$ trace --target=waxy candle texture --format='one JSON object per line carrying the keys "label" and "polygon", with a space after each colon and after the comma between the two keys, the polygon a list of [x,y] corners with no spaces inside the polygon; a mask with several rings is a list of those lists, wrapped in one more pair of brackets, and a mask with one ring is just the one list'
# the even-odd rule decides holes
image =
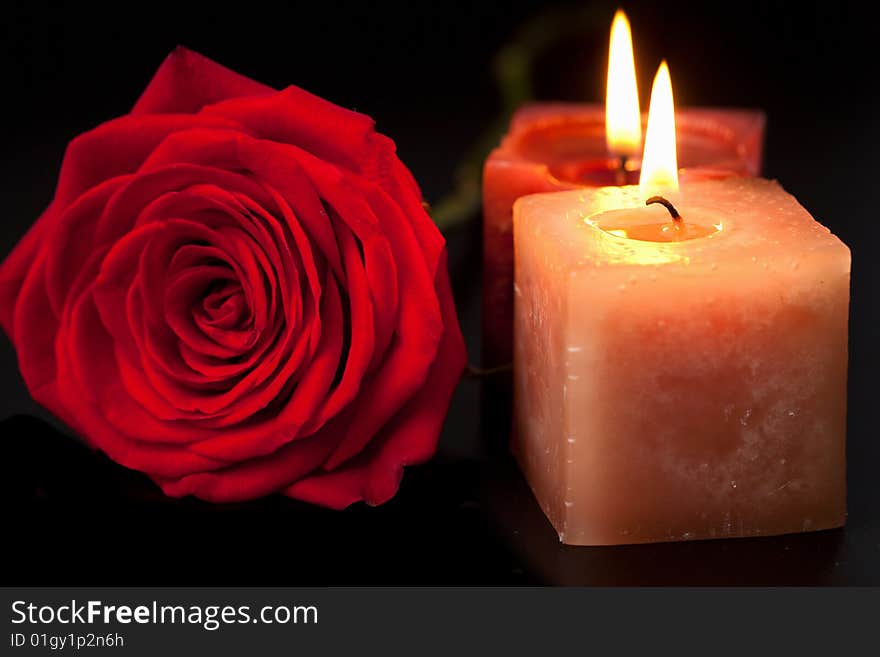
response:
{"label": "waxy candle texture", "polygon": [[845,522],[845,418],[850,251],[844,244],[816,221],[775,182],[744,177],[688,184],[668,197],[702,237],[675,242],[642,241],[628,235],[651,235],[670,217],[662,206],[644,206],[644,196],[635,185],[526,196],[515,203],[515,327],[514,388],[516,415],[513,449],[540,504],[564,543],[594,545],[777,534],[837,527]]}
{"label": "waxy candle texture", "polygon": [[[505,365],[512,360],[513,258],[513,203],[522,196],[537,193],[616,184],[615,162],[607,151],[605,128],[605,108],[600,105],[550,103],[526,106],[517,112],[503,141],[490,155],[484,167],[483,190],[483,363],[489,366]],[[678,111],[677,139],[682,180],[741,175],[757,175],[760,171],[765,120],[763,113],[749,110],[686,108]],[[629,171],[628,183],[638,182],[638,170]]]}

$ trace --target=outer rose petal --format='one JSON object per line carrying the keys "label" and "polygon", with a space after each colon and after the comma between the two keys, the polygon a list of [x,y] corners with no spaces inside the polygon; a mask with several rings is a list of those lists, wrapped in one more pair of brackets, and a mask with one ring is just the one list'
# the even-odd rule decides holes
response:
{"label": "outer rose petal", "polygon": [[[268,96],[239,98],[205,108],[204,113],[211,116],[222,117],[248,127],[256,136],[277,142],[296,146],[323,160],[331,162],[348,170],[364,173],[373,168],[374,159],[388,156],[383,148],[377,148],[374,142],[374,121],[369,116],[343,108],[295,86],[290,86],[282,91]],[[394,144],[389,139],[392,155]]]}
{"label": "outer rose petal", "polygon": [[50,225],[54,222],[60,211],[57,203],[52,203],[44,212],[0,265],[0,326],[14,343],[13,317],[16,303],[25,280],[36,259]]}
{"label": "outer rose petal", "polygon": [[93,186],[113,177],[136,172],[147,157],[171,133],[198,127],[242,131],[243,127],[230,121],[219,121],[215,118],[198,115],[164,115],[143,117],[125,116],[108,121],[80,135],[71,141],[66,150],[55,195],[55,201],[62,204],[70,203],[78,196]]}
{"label": "outer rose petal", "polygon": [[233,71],[203,56],[179,45],[164,61],[132,110],[131,115],[170,113],[181,113],[190,114],[199,112],[204,106],[224,100],[244,96],[261,95],[274,92],[272,88]]}
{"label": "outer rose petal", "polygon": [[446,255],[444,251],[437,269],[436,285],[445,327],[436,359],[429,372],[426,383],[374,440],[373,444],[358,458],[348,462],[333,472],[307,476],[288,487],[284,492],[288,496],[339,510],[361,499],[372,505],[383,504],[397,492],[402,474],[403,466],[423,462],[433,456],[451,398],[466,363],[466,350],[460,330],[447,272]]}

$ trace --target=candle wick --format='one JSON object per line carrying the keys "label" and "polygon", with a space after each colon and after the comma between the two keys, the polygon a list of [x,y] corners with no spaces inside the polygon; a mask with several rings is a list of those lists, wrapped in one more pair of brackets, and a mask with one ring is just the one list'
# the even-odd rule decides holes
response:
{"label": "candle wick", "polygon": [[654,196],[646,199],[646,205],[655,204],[661,204],[668,210],[673,220],[677,223],[682,221],[682,217],[672,203],[662,196]]}
{"label": "candle wick", "polygon": [[615,175],[617,185],[622,186],[627,184],[627,170],[628,156],[625,154],[620,154],[617,158],[617,167]]}

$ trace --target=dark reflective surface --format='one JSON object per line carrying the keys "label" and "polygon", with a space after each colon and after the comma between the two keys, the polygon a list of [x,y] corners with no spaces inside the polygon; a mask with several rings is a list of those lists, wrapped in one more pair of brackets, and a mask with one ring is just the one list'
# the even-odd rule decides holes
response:
{"label": "dark reflective surface", "polygon": [[[878,91],[872,80],[860,78],[878,58],[858,7],[837,3],[742,3],[736,6],[645,2],[627,8],[634,27],[643,103],[659,57],[668,56],[681,104],[762,106],[769,116],[765,169],[853,249],[848,451],[850,520],[845,530],[771,538],[600,548],[561,547],[505,450],[510,401],[494,392],[481,399],[481,382],[464,380],[455,397],[435,461],[408,469],[398,497],[378,509],[358,505],[339,514],[277,497],[228,507],[164,498],[148,480],[86,449],[31,402],[18,375],[11,344],[0,336],[0,471],[6,580],[10,584],[207,584],[880,584],[880,444],[875,410],[878,379],[878,223],[874,190],[880,133]],[[276,86],[292,82],[375,116],[382,130],[391,134],[432,202],[449,189],[455,164],[498,111],[490,64],[497,49],[542,3],[523,1],[502,12],[492,3],[401,8],[352,2],[259,7],[206,21],[204,14],[157,0],[137,19],[143,30],[109,28],[117,13],[79,5],[60,9],[36,2],[13,2],[0,73],[14,94],[0,171],[4,213],[0,228],[0,258],[7,253],[50,198],[63,147],[74,134],[127,109],[165,54],[180,41]],[[603,94],[607,25],[548,52],[536,90],[542,98],[600,100]],[[472,361],[479,361],[479,222],[449,233],[453,285]],[[610,18],[615,5],[589,8]]]}
{"label": "dark reflective surface", "polygon": [[845,530],[767,538],[594,548],[561,546],[513,462],[502,455],[485,461],[441,459],[408,471],[398,497],[380,508],[357,506],[337,513],[276,497],[245,504],[214,506],[195,501],[166,499],[145,477],[119,467],[37,418],[17,416],[0,423],[0,431],[9,444],[3,464],[7,581],[14,584],[291,584],[304,585],[371,584],[755,585],[880,584],[880,530],[869,518],[853,517]]}
{"label": "dark reflective surface", "polygon": [[359,505],[337,513],[278,497],[245,504],[214,506],[195,501],[166,499],[146,478],[120,468],[33,417],[17,416],[1,423],[4,440],[16,438],[3,460],[5,580],[7,584],[170,585],[231,585],[448,584],[526,582],[536,581],[518,565],[499,537],[491,536],[480,494],[481,468],[473,462],[435,463],[412,470],[395,500],[377,509]]}
{"label": "dark reflective surface", "polygon": [[[527,485],[513,464],[496,465],[490,478],[487,511],[516,558],[530,575],[542,582],[567,585],[816,585],[840,583],[864,583],[868,574],[876,584],[879,573],[861,573],[858,565],[864,559],[876,559],[880,532],[855,528],[781,537],[606,547],[576,547],[560,545],[554,531],[533,499]],[[867,544],[870,540],[875,543],[873,551]]]}

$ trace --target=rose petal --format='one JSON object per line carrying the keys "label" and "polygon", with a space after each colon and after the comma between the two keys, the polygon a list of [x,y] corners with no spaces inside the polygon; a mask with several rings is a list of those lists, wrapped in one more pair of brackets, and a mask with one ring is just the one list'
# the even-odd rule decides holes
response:
{"label": "rose petal", "polygon": [[374,124],[373,119],[363,114],[345,109],[295,86],[290,86],[282,91],[258,97],[243,97],[220,102],[205,108],[203,115],[223,117],[245,126],[257,136],[282,144],[294,145],[320,158],[352,171],[361,171],[364,161],[372,157],[370,145]]}
{"label": "rose petal", "polygon": [[108,121],[80,135],[71,141],[65,152],[55,196],[56,201],[61,205],[69,204],[81,194],[95,185],[111,178],[136,172],[152,151],[167,137],[174,132],[200,127],[238,132],[244,130],[241,126],[230,121],[202,115],[158,115],[141,117],[125,116]]}
{"label": "rose petal", "polygon": [[0,325],[12,341],[17,342],[14,330],[14,318],[15,308],[23,285],[32,268],[38,253],[45,246],[45,235],[50,234],[63,207],[53,201],[0,265]]}
{"label": "rose petal", "polygon": [[309,420],[302,429],[303,434],[308,434],[319,429],[324,423],[337,414],[356,397],[373,354],[374,342],[374,332],[373,311],[365,274],[358,247],[353,237],[345,226],[339,226],[336,231],[343,257],[348,285],[346,290],[349,303],[347,327],[349,342],[348,353],[340,381],[324,401],[321,407]]}
{"label": "rose petal", "polygon": [[[396,257],[398,271],[405,272],[400,281],[397,326],[395,337],[378,370],[370,379],[369,386],[383,391],[375,400],[363,400],[356,412],[347,435],[325,465],[325,469],[332,470],[361,451],[371,438],[423,384],[432,362],[436,359],[437,349],[443,329],[439,305],[434,291],[433,274],[428,272],[421,250],[407,219],[400,210],[376,185],[363,181],[356,181],[363,195],[344,195],[329,187],[321,191],[343,216],[357,212],[375,215],[382,224]],[[376,208],[375,214],[365,198]],[[321,189],[320,183],[316,181],[316,186]]]}
{"label": "rose petal", "polygon": [[16,337],[16,346],[21,374],[29,390],[36,395],[41,388],[54,385],[55,360],[54,341],[58,326],[58,318],[54,315],[46,289],[45,280],[45,250],[38,254],[22,285],[15,307],[13,332]]}
{"label": "rose petal", "polygon": [[318,467],[335,445],[334,441],[327,436],[321,435],[288,443],[275,452],[261,458],[238,463],[227,468],[193,474],[178,478],[158,478],[157,482],[166,494],[175,497],[194,495],[201,499],[216,503],[235,502],[252,499],[272,493],[301,478]]}
{"label": "rose petal", "polygon": [[82,269],[84,264],[94,252],[95,246],[93,238],[97,221],[103,208],[111,197],[123,186],[131,180],[130,176],[120,176],[105,181],[90,189],[79,197],[61,213],[52,228],[53,239],[45,241],[47,270],[46,275],[47,292],[55,314],[60,317],[74,279]]}
{"label": "rose petal", "polygon": [[259,180],[268,182],[284,200],[301,225],[298,229],[305,231],[314,242],[340,280],[344,279],[339,252],[326,212],[319,197],[302,171],[297,159],[292,157],[293,151],[284,145],[251,138],[245,135],[207,129],[181,132],[171,136],[162,143],[144,164],[142,171],[146,172],[186,163],[225,169],[244,169],[254,172]]}
{"label": "rose petal", "polygon": [[423,462],[433,455],[452,395],[466,363],[466,351],[459,327],[446,269],[445,252],[441,257],[436,279],[437,291],[444,317],[445,328],[437,357],[430,370],[427,383],[408,403],[361,456],[348,462],[338,470],[310,475],[289,486],[285,491],[286,495],[308,502],[339,509],[361,500],[374,505],[383,503],[396,494],[402,474],[403,466]]}
{"label": "rose petal", "polygon": [[230,98],[275,93],[272,88],[233,71],[203,56],[179,45],[163,62],[131,111],[131,115],[138,116],[147,114],[196,113],[206,105]]}

